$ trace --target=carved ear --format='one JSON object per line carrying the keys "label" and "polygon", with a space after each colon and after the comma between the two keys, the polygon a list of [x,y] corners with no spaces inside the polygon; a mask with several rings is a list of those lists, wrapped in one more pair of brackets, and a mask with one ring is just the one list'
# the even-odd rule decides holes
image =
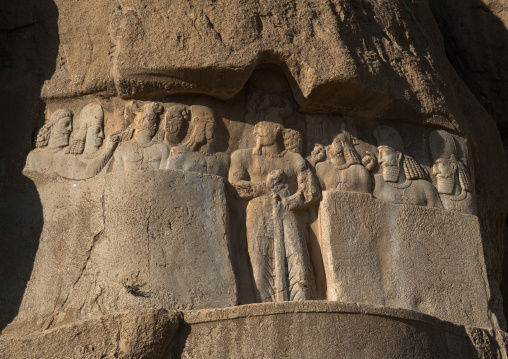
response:
{"label": "carved ear", "polygon": [[398,164],[402,159],[402,155],[403,156],[401,152],[397,151],[396,152],[396,160]]}

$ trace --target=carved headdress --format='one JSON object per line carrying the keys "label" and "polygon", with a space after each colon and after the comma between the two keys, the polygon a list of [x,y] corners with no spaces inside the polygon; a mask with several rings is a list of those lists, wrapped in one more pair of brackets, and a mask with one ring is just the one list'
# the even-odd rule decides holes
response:
{"label": "carved headdress", "polygon": [[65,109],[59,109],[52,114],[49,121],[40,129],[37,135],[36,142],[36,148],[41,148],[47,146],[49,141],[50,136],[52,127],[60,120],[69,116],[72,120],[73,113],[69,110]]}
{"label": "carved headdress", "polygon": [[346,126],[344,122],[342,122],[340,131],[335,139],[340,141],[343,148],[344,154],[345,159],[347,164],[351,165],[352,164],[357,164],[361,163],[361,159],[359,155],[354,146],[358,144],[358,139],[354,136],[348,131],[347,132]]}
{"label": "carved headdress", "polygon": [[466,167],[464,163],[458,159],[458,153],[455,140],[451,134],[443,130],[434,130],[430,135],[429,140],[431,153],[434,161],[441,158],[446,160],[449,162],[453,172],[458,172],[459,183],[464,191],[472,192],[471,181]]}
{"label": "carved headdress", "polygon": [[303,151],[303,137],[300,131],[288,128],[284,128],[282,132],[284,140],[285,149],[290,152],[297,153],[301,155]]}
{"label": "carved headdress", "polygon": [[102,106],[97,103],[90,103],[83,108],[80,113],[79,118],[80,127],[79,130],[73,138],[70,146],[68,152],[70,154],[82,154],[84,150],[86,138],[87,131],[89,127],[95,126],[99,126],[102,128],[104,124],[104,119]]}
{"label": "carved headdress", "polygon": [[404,171],[406,178],[411,180],[422,179],[427,179],[429,174],[427,170],[417,163],[415,159],[404,153],[404,144],[401,137],[397,131],[391,127],[387,126],[379,126],[374,129],[374,135],[378,143],[378,147],[384,146],[389,147],[400,153],[403,163]]}

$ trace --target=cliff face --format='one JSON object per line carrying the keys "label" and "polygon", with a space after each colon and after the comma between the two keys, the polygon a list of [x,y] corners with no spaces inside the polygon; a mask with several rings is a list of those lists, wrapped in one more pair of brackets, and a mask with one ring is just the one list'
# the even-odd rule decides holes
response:
{"label": "cliff face", "polygon": [[[289,310],[311,322],[331,310],[334,317],[370,314],[372,304],[388,309],[381,316],[428,322],[454,335],[441,349],[452,354],[504,350],[503,277],[503,238],[508,202],[506,149],[508,145],[508,70],[504,64],[508,56],[507,4],[500,1],[339,0],[327,1],[103,1],[25,0],[1,5],[0,20],[0,126],[1,265],[2,303],[0,348],[23,348],[47,341],[54,344],[41,356],[78,355],[76,351],[58,352],[59,340],[95,330],[101,320],[110,326],[111,342],[101,351],[129,356],[153,342],[155,353],[201,353],[214,342],[217,321],[224,320],[229,331],[240,321],[249,329],[259,316],[276,316],[271,326],[293,325],[296,332],[303,333],[302,325],[281,319]],[[124,345],[148,316],[158,334],[133,348]],[[410,341],[430,343],[437,334],[425,326],[425,339],[412,335]],[[326,301],[355,302],[358,307],[329,307]],[[278,302],[320,300],[325,303],[297,306]],[[193,327],[210,335],[204,343],[190,333]],[[410,347],[394,345],[386,351],[404,354]],[[247,353],[248,340],[230,353]],[[132,324],[132,333],[122,333],[121,321]],[[362,354],[378,355],[384,348],[377,346]],[[237,313],[238,303],[254,306]],[[114,348],[117,330],[123,344]],[[254,303],[275,301],[274,308]],[[142,312],[147,308],[160,308],[164,311]],[[432,352],[423,344],[418,353]]]}
{"label": "cliff face", "polygon": [[[508,57],[508,2],[503,0],[484,1],[480,0],[473,0],[457,2],[449,1],[431,1],[429,3],[444,40],[446,55],[456,71],[495,122],[503,142],[505,156],[508,160],[508,92],[508,69],[505,64]],[[508,244],[508,221],[505,227],[505,252]],[[501,286],[505,297],[508,288],[504,280]],[[508,273],[505,265],[502,271],[504,279]]]}

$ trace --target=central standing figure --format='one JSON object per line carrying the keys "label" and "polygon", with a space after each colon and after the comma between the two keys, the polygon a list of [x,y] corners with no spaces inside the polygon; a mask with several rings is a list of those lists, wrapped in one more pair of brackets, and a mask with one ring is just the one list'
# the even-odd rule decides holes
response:
{"label": "central standing figure", "polygon": [[309,181],[309,176],[314,176],[308,169],[305,161],[300,154],[285,150],[282,141],[283,126],[278,123],[262,121],[255,124],[256,148],[237,150],[232,154],[229,180],[235,189],[238,197],[249,201],[247,208],[246,222],[248,249],[254,280],[256,298],[258,302],[280,301],[300,301],[313,299],[315,286],[313,272],[307,248],[306,237],[294,211],[303,209],[319,198],[319,190],[312,188],[315,181]]}

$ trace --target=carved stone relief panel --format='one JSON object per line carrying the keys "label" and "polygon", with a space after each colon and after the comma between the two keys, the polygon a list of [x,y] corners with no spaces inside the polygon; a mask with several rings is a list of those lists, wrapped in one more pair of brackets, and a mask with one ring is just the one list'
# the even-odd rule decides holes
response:
{"label": "carved stone relief panel", "polygon": [[[355,118],[338,114],[307,114],[299,112],[288,83],[282,74],[267,69],[255,71],[243,90],[230,100],[222,101],[202,96],[186,95],[133,101],[92,99],[87,103],[48,103],[49,121],[40,129],[34,150],[28,155],[25,173],[38,181],[44,208],[52,212],[56,203],[47,195],[59,186],[76,204],[88,201],[86,193],[73,191],[74,186],[89,186],[99,198],[94,205],[100,214],[100,229],[51,242],[43,233],[40,251],[65,253],[66,246],[80,252],[80,263],[67,273],[51,270],[55,264],[37,262],[28,292],[44,287],[51,277],[43,274],[50,269],[52,281],[61,282],[58,298],[46,298],[59,304],[40,307],[42,322],[63,323],[66,316],[75,318],[149,305],[170,308],[202,308],[271,301],[335,300],[359,302],[417,310],[464,324],[485,325],[489,294],[484,291],[485,267],[476,213],[472,156],[465,137],[451,130],[375,118]],[[450,283],[460,283],[460,288],[445,298],[438,293]],[[47,221],[47,230],[55,232],[60,224]],[[83,234],[82,247],[69,244]],[[456,233],[466,231],[471,235],[466,239]],[[470,269],[476,271],[460,278],[461,273]]]}

